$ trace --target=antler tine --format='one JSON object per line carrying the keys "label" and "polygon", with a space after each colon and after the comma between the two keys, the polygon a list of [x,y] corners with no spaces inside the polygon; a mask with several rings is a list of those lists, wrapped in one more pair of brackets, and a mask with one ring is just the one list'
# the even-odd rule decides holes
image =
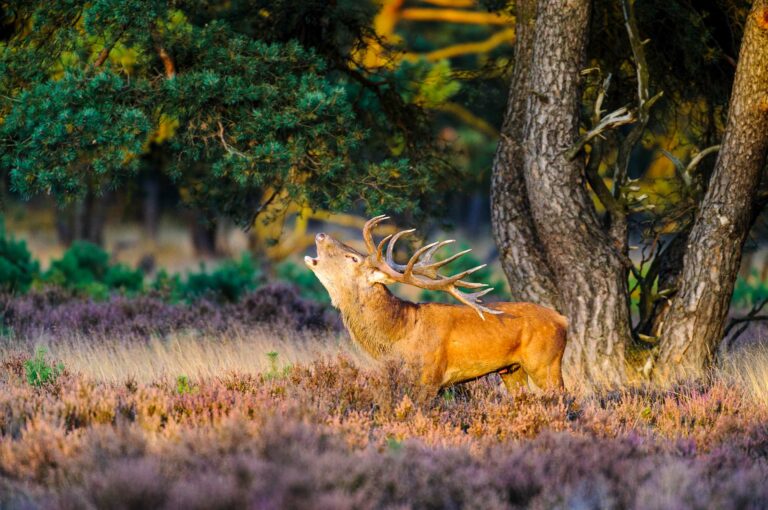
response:
{"label": "antler tine", "polygon": [[449,284],[453,284],[459,281],[463,278],[487,266],[487,264],[483,264],[464,271],[456,275],[442,279],[440,282],[445,285]]}
{"label": "antler tine", "polygon": [[400,237],[404,235],[409,234],[415,231],[417,229],[409,229],[398,232],[394,235],[389,242],[386,253],[386,262],[392,267],[401,271],[405,266],[396,263],[393,257],[394,247]]}
{"label": "antler tine", "polygon": [[[394,262],[394,251],[397,241],[402,237],[415,231],[415,229],[404,230],[386,236],[376,246],[371,231],[379,223],[389,217],[382,215],[373,218],[366,222],[363,228],[363,236],[369,252],[368,258],[371,263],[394,281],[415,286],[423,289],[446,292],[462,303],[471,307],[485,320],[484,313],[499,314],[504,312],[481,305],[481,297],[494,290],[486,284],[463,281],[464,278],[487,266],[484,264],[465,270],[453,276],[445,276],[438,273],[439,269],[471,251],[471,249],[464,250],[438,262],[432,262],[432,257],[439,249],[455,241],[449,240],[434,242],[417,249],[405,265]],[[462,292],[458,288],[473,289],[475,292]],[[385,246],[387,251],[384,257]]]}
{"label": "antler tine", "polygon": [[488,287],[488,284],[483,283],[469,282],[468,282],[461,280],[454,283],[455,286],[460,287],[471,289],[476,289],[481,288]]}
{"label": "antler tine", "polygon": [[495,315],[504,313],[503,311],[489,308],[480,304],[481,300],[479,298],[492,291],[492,287],[481,291],[473,293],[464,293],[455,289],[450,289],[448,292],[455,298],[461,302],[473,308],[480,315],[481,319],[485,320],[483,312]]}
{"label": "antler tine", "polygon": [[379,223],[390,218],[386,215],[379,215],[372,218],[365,223],[362,230],[363,237],[369,254],[373,254],[375,252],[376,248],[371,230]]}
{"label": "antler tine", "polygon": [[391,234],[389,234],[381,240],[376,250],[376,258],[377,262],[382,260],[383,251],[384,247],[388,240],[392,238],[394,236]]}
{"label": "antler tine", "polygon": [[[423,263],[428,265],[431,261],[432,257],[437,250],[456,241],[452,239],[448,240],[442,241],[437,243],[433,243],[432,247],[423,255],[422,260]],[[466,253],[466,251],[465,251],[461,253]]]}
{"label": "antler tine", "polygon": [[418,249],[412,256],[406,265],[405,268],[404,274],[409,275],[413,272],[414,266],[419,265],[419,259],[423,253],[428,251],[431,249],[436,247],[440,242],[435,242],[424,246]]}
{"label": "antler tine", "polygon": [[432,263],[420,263],[418,266],[417,274],[422,274],[433,277],[436,277],[438,273],[437,272],[441,267],[472,251],[472,249],[468,249],[457,253],[445,259]]}

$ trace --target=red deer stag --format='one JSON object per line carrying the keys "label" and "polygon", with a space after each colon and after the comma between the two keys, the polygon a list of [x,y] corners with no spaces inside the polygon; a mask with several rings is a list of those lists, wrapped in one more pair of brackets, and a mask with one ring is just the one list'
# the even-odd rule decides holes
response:
{"label": "red deer stag", "polygon": [[[540,388],[563,387],[561,364],[566,341],[567,319],[551,309],[531,303],[504,302],[481,305],[480,297],[491,291],[486,284],[466,282],[464,278],[483,267],[479,266],[449,277],[437,273],[441,267],[471,250],[466,250],[442,260],[432,262],[434,252],[454,240],[431,243],[418,249],[405,265],[396,263],[393,256],[394,244],[404,235],[415,230],[406,230],[386,237],[376,246],[371,229],[389,217],[381,215],[370,219],[362,229],[368,254],[363,254],[324,233],[316,234],[317,258],[305,257],[305,262],[329,292],[333,305],[340,310],[344,323],[353,339],[375,359],[394,354],[418,365],[422,371],[422,382],[442,387],[474,379],[495,372],[499,373],[508,389],[527,384],[527,376]],[[432,303],[416,304],[396,298],[385,286],[396,282],[430,290],[447,292],[464,305]],[[475,292],[462,292],[459,288],[471,289]]]}

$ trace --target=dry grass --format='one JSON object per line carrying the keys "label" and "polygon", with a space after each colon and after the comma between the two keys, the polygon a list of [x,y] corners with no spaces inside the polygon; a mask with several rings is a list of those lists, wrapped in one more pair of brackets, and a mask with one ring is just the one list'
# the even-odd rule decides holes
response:
{"label": "dry grass", "polygon": [[37,341],[37,346],[45,348],[53,359],[62,362],[68,371],[94,381],[109,383],[121,383],[129,379],[148,384],[154,381],[181,376],[197,379],[208,379],[231,373],[255,375],[342,354],[361,366],[369,366],[370,360],[353,345],[345,335],[333,333],[301,332],[266,326],[245,331],[229,332],[225,335],[212,337],[187,332],[176,333],[164,338],[153,338],[147,341],[137,339],[93,338],[74,337],[65,341],[42,337]]}
{"label": "dry grass", "polygon": [[723,360],[721,365],[717,371],[717,376],[726,383],[734,385],[748,395],[757,403],[764,406],[768,406],[768,344],[757,344],[736,351]]}

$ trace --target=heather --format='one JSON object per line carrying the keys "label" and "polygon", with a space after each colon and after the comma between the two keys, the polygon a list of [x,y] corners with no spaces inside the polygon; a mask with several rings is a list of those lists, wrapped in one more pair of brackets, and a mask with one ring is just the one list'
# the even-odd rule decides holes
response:
{"label": "heather", "polygon": [[284,283],[270,283],[262,286],[234,302],[221,302],[204,298],[189,302],[171,302],[158,296],[150,295],[128,297],[117,294],[101,301],[85,296],[75,296],[54,288],[19,296],[6,295],[0,296],[0,306],[5,334],[21,339],[32,339],[45,334],[60,338],[84,335],[101,337],[144,338],[186,330],[208,333],[219,333],[227,330],[247,328],[260,324],[270,323],[281,324],[294,329],[324,329],[336,327],[337,319],[324,305],[303,299],[296,288]]}
{"label": "heather", "polygon": [[[346,344],[340,356],[328,337],[303,338],[323,351],[299,358],[287,346],[248,371],[244,366],[220,367],[216,375],[182,374],[183,365],[151,377],[102,377],[94,365],[72,369],[78,351],[50,349],[47,362],[70,364],[58,378],[38,387],[27,384],[24,363],[33,353],[22,349],[5,349],[0,370],[0,477],[2,506],[32,508],[525,508],[763,508],[768,502],[768,410],[723,368],[705,380],[665,389],[646,387],[588,394],[521,392],[507,394],[495,375],[440,393],[417,385],[412,368],[393,360],[373,366]],[[262,337],[244,336],[238,340],[258,352],[267,348]],[[219,350],[234,348],[223,338],[218,339]],[[181,343],[176,355],[190,363]]]}

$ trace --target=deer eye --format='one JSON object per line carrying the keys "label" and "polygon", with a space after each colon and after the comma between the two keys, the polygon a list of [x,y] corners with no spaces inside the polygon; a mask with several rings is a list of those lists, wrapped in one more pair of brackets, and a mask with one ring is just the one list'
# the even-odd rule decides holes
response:
{"label": "deer eye", "polygon": [[358,262],[358,258],[355,256],[348,255],[347,258],[351,259],[354,263],[356,263]]}

